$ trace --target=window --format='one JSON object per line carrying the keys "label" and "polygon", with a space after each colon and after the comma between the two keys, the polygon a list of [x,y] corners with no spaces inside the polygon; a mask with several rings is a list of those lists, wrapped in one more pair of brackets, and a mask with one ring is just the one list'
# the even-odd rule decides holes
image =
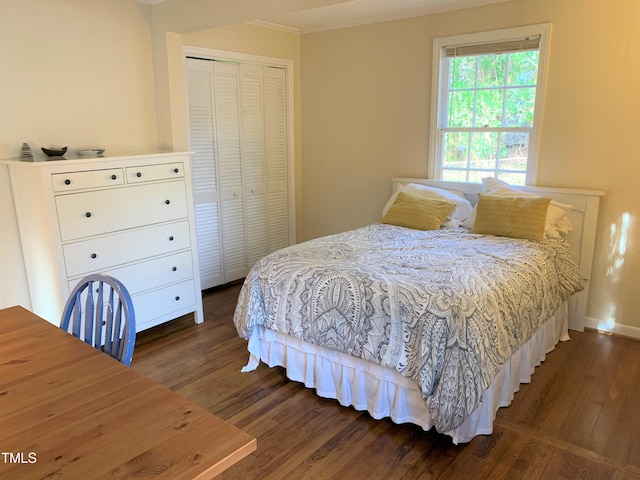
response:
{"label": "window", "polygon": [[433,178],[453,182],[479,183],[483,177],[495,177],[516,185],[535,184],[547,48],[550,26],[546,24],[482,33],[434,39],[434,83],[432,123],[430,158],[430,170]]}

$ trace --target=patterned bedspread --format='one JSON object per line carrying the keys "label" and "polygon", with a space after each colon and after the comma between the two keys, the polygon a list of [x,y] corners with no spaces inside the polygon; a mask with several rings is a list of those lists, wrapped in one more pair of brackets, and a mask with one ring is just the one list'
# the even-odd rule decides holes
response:
{"label": "patterned bedspread", "polygon": [[548,239],[542,242],[469,234],[465,229],[446,229],[426,232],[375,223],[360,229],[317,239],[283,249],[260,260],[247,277],[241,291],[234,318],[239,334],[246,339],[257,325],[394,369],[417,383],[437,429],[444,433],[460,425],[478,405],[483,394],[503,364],[556,310],[571,295],[582,290],[582,279],[563,239]]}

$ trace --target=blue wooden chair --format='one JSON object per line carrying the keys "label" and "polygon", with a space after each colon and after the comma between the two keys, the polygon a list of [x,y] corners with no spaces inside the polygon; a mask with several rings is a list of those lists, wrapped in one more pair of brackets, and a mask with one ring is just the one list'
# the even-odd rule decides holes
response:
{"label": "blue wooden chair", "polygon": [[102,274],[91,274],[82,279],[71,293],[66,303],[63,313],[60,328],[81,339],[90,345],[104,352],[128,366],[131,364],[135,342],[135,314],[130,294],[120,281],[110,276]]}

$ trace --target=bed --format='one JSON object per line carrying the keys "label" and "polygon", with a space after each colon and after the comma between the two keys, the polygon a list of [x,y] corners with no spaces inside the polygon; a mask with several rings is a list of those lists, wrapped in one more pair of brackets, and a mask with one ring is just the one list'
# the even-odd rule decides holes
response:
{"label": "bed", "polygon": [[[521,383],[529,382],[535,368],[560,340],[567,340],[570,311],[577,326],[588,288],[600,192],[581,190],[515,187],[487,178],[483,185],[453,184],[420,179],[395,178],[394,193],[385,206],[381,222],[285,248],[260,260],[245,279],[233,319],[240,335],[248,340],[249,361],[242,371],[252,371],[261,363],[284,367],[289,378],[316,390],[317,395],[338,400],[342,405],[368,411],[375,419],[390,417],[395,423],[411,423],[451,436],[454,443],[469,442],[475,435],[492,433],[496,410],[509,404]],[[513,210],[511,220],[494,222],[507,208],[526,213],[523,227],[514,229]],[[416,221],[416,208],[425,213],[425,225],[405,225]]]}

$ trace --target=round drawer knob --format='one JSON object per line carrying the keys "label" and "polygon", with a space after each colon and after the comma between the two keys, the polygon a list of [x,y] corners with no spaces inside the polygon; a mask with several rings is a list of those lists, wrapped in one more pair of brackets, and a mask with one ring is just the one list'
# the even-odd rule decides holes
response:
{"label": "round drawer knob", "polygon": [[85,215],[88,219],[89,218],[92,216],[92,213],[90,212],[86,212]]}
{"label": "round drawer knob", "polygon": [[180,296],[176,296],[175,299],[177,301],[181,300],[180,299]]}
{"label": "round drawer knob", "polygon": [[177,174],[178,172],[179,174],[179,169],[177,168],[176,168],[172,171]]}
{"label": "round drawer knob", "polygon": [[117,178],[117,177],[114,173],[111,177],[112,180],[116,180]]}
{"label": "round drawer knob", "polygon": [[139,179],[142,175],[142,174],[141,172],[137,172],[136,175]]}
{"label": "round drawer knob", "polygon": [[93,259],[97,258],[97,254],[96,253],[92,253],[91,256],[92,260]]}
{"label": "round drawer knob", "polygon": [[169,239],[169,241],[173,241],[174,240],[174,236],[170,236]]}
{"label": "round drawer knob", "polygon": [[175,267],[172,267],[172,271],[175,271],[173,272],[177,271],[177,267],[173,266]]}
{"label": "round drawer knob", "polygon": [[172,202],[171,201],[167,199],[165,202],[166,205],[168,205]]}
{"label": "round drawer knob", "polygon": [[71,180],[69,179],[65,179],[64,182],[65,185],[69,185],[71,184]]}

